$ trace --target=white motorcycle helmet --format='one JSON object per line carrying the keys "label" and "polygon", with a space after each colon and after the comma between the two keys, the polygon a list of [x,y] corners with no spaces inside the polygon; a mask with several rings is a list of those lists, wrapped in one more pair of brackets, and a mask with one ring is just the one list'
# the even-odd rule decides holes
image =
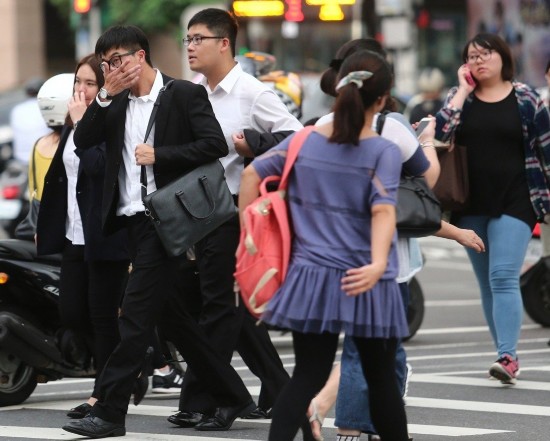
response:
{"label": "white motorcycle helmet", "polygon": [[44,82],[38,93],[37,98],[38,104],[42,115],[46,123],[50,127],[55,127],[64,125],[68,110],[68,103],[73,93],[74,79],[74,74],[65,73],[54,76]]}

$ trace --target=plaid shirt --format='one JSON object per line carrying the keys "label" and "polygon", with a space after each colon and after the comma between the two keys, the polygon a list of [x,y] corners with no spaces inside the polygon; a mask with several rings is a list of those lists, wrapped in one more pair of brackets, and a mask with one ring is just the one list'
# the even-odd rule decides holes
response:
{"label": "plaid shirt", "polygon": [[[529,188],[531,203],[539,221],[543,221],[545,216],[550,214],[550,192],[548,184],[550,180],[550,113],[537,93],[530,87],[525,84],[513,81],[513,86],[518,104],[521,119],[527,183]],[[457,92],[457,87],[453,87],[448,94],[443,107],[436,115],[436,139],[447,143],[454,138],[455,132],[460,125],[473,100],[472,92],[465,101],[462,110],[448,104]]]}

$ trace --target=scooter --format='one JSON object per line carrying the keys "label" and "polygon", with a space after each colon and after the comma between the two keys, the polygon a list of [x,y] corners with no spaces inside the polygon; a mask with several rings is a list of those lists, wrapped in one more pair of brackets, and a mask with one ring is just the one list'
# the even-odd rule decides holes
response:
{"label": "scooter", "polygon": [[409,327],[409,336],[402,340],[407,341],[414,337],[414,336],[421,326],[424,316],[425,310],[423,290],[417,278],[413,277],[409,283],[409,303],[406,316]]}
{"label": "scooter", "polygon": [[36,388],[37,384],[59,379],[63,377],[94,377],[95,370],[90,350],[81,336],[61,326],[58,310],[60,267],[60,255],[37,257],[35,243],[14,239],[0,240],[0,407],[20,404],[26,400]]}
{"label": "scooter", "polygon": [[532,238],[529,244],[524,265],[523,272],[520,279],[520,284],[524,308],[529,317],[535,322],[545,327],[550,327],[550,256],[542,257],[543,251],[540,236],[540,224],[537,224],[534,229]]}
{"label": "scooter", "polygon": [[[38,383],[43,383],[67,377],[95,377],[95,370],[91,352],[83,338],[72,331],[62,327],[58,310],[61,255],[37,256],[35,244],[31,242],[15,239],[0,240],[0,407],[21,404],[32,394]],[[413,337],[421,325],[424,314],[424,296],[417,279],[413,278],[410,283],[410,302],[407,315],[410,331],[409,339]],[[182,360],[171,343],[167,341],[173,360]],[[180,367],[185,372],[185,362],[181,361]]]}
{"label": "scooter", "polygon": [[28,165],[24,164],[17,160],[13,159],[6,163],[4,170],[0,174],[0,226],[6,233],[10,237],[14,237],[16,227],[26,216],[30,206],[27,180],[28,176]]}

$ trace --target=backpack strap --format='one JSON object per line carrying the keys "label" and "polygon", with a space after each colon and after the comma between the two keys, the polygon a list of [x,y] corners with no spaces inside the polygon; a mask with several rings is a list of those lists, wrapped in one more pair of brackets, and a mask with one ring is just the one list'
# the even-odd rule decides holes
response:
{"label": "backpack strap", "polygon": [[280,190],[286,189],[288,177],[297,158],[299,152],[305,140],[314,129],[314,126],[307,126],[295,134],[290,143],[288,150],[284,168],[278,188]]}

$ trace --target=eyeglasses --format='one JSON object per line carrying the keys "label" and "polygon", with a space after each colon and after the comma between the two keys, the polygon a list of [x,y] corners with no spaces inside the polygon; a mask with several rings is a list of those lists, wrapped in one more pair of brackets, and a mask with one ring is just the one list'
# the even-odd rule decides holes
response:
{"label": "eyeglasses", "polygon": [[226,37],[216,36],[206,36],[196,35],[192,37],[185,38],[182,40],[184,45],[188,46],[192,43],[196,46],[201,44],[204,39],[222,39]]}
{"label": "eyeglasses", "polygon": [[107,63],[109,67],[110,70],[119,68],[122,64],[122,57],[132,55],[138,51],[139,50],[132,50],[128,52],[123,54],[116,55],[112,57],[108,60],[104,60],[102,59],[101,65],[100,65],[103,72],[105,72],[105,65],[102,63]]}
{"label": "eyeglasses", "polygon": [[472,64],[476,63],[479,58],[482,61],[487,61],[491,59],[492,54],[493,50],[485,50],[487,51],[483,51],[478,54],[471,54],[467,55],[466,60],[467,63]]}

